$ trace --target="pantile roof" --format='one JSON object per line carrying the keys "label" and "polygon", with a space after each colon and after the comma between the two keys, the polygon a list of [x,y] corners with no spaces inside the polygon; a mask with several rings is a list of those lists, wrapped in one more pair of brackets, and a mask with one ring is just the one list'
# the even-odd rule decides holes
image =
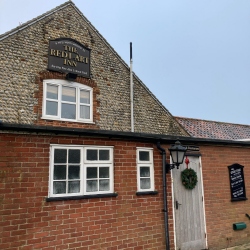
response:
{"label": "pantile roof", "polygon": [[249,140],[250,142],[250,125],[246,125],[236,124],[221,122],[198,119],[190,118],[178,117],[174,117],[192,137],[201,138],[213,139],[230,140],[240,140],[244,141],[245,140]]}

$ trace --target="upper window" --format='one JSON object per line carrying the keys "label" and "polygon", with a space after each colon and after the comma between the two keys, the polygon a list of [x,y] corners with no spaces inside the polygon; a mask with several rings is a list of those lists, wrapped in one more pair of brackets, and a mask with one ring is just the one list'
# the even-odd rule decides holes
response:
{"label": "upper window", "polygon": [[72,196],[96,194],[111,193],[114,191],[113,184],[113,147],[86,147],[55,145],[51,147],[50,179],[50,184],[49,197],[55,197]]}
{"label": "upper window", "polygon": [[153,149],[145,148],[137,148],[137,185],[138,191],[154,191],[154,175],[153,156]]}
{"label": "upper window", "polygon": [[54,80],[44,80],[43,108],[43,118],[48,119],[69,121],[84,122],[93,122],[93,114],[92,88],[81,84],[64,80]]}

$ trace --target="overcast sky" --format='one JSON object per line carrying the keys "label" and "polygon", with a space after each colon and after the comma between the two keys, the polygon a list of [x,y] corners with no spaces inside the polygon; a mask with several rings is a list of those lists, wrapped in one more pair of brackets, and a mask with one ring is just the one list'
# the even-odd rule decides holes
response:
{"label": "overcast sky", "polygon": [[[152,92],[174,116],[178,116],[250,125],[250,0],[73,0],[75,4],[124,60],[129,65],[129,43],[133,42],[133,68],[135,73],[147,86]],[[65,2],[64,0],[0,0],[0,35]]]}

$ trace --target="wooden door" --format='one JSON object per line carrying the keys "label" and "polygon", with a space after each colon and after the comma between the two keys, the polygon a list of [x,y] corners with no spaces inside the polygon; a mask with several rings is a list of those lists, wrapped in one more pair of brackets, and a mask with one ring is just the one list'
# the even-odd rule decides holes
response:
{"label": "wooden door", "polygon": [[186,164],[184,163],[177,169],[172,169],[173,185],[173,190],[174,194],[173,201],[173,205],[175,220],[176,249],[177,250],[197,250],[206,249],[206,241],[205,226],[204,209],[203,194],[202,183],[201,164],[200,157],[196,156],[187,156],[190,162],[188,167],[196,171],[198,179],[196,186],[191,190],[185,188],[181,180],[181,172],[186,168]]}

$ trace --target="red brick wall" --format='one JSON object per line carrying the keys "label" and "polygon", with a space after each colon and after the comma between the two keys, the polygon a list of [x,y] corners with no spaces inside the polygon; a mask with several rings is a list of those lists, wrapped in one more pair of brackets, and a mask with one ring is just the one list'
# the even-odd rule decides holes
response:
{"label": "red brick wall", "polygon": [[[203,176],[204,186],[205,205],[206,213],[207,235],[209,249],[219,249],[250,242],[250,220],[245,215],[246,213],[250,214],[250,200],[244,201],[231,202],[231,198],[228,166],[237,163],[244,166],[244,175],[246,190],[246,197],[250,199],[250,164],[249,160],[250,148],[223,146],[200,146],[202,157]],[[234,231],[232,224],[238,222],[244,222],[247,224],[247,228],[239,231]]]}
{"label": "red brick wall", "polygon": [[[107,249],[111,250],[122,249],[165,249],[164,222],[162,188],[162,157],[154,144],[93,138],[27,134],[0,134],[0,209],[1,213],[0,222],[1,233],[0,240],[0,249],[41,249],[45,250],[60,249]],[[114,190],[118,193],[118,197],[96,198],[88,199],[45,202],[48,194],[49,162],[49,150],[50,144],[58,144],[98,145],[114,145],[114,180],[115,186]],[[155,188],[160,192],[156,195],[150,195],[136,196],[137,187],[136,180],[136,146],[141,147],[154,147]],[[171,203],[170,180],[168,190],[169,208]],[[173,232],[170,232],[170,241],[173,248]],[[173,220],[169,218],[170,228],[173,231]]]}

